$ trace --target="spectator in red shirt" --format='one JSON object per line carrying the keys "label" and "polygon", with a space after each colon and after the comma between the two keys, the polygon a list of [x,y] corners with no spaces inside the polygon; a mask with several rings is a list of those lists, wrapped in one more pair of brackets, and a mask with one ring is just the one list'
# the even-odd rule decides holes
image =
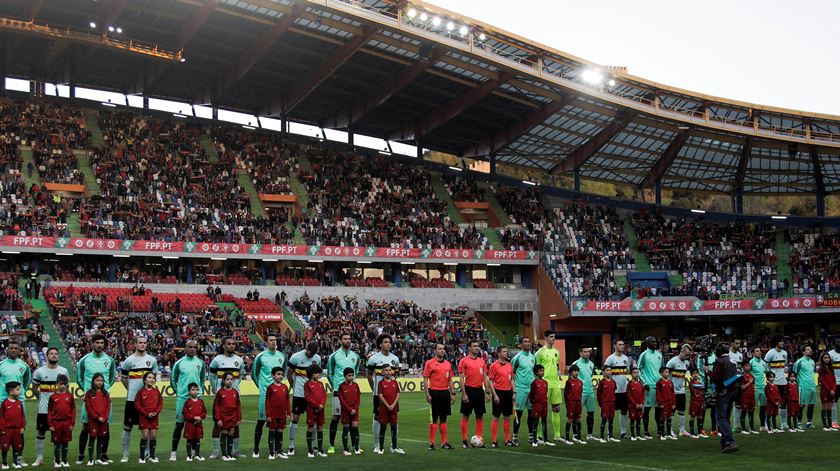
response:
{"label": "spectator in red shirt", "polygon": [[[567,411],[567,421],[565,429],[566,433],[565,444],[572,444],[576,442],[581,444],[585,443],[580,436],[581,431],[582,395],[582,382],[579,378],[579,369],[578,365],[574,364],[569,367],[569,377],[563,390]],[[569,432],[573,427],[573,439],[570,439]]]}
{"label": "spectator in red shirt", "polygon": [[100,373],[95,373],[91,380],[92,386],[85,395],[85,406],[88,422],[87,424],[89,440],[88,445],[88,466],[94,466],[94,444],[96,444],[96,456],[98,456],[97,463],[105,466],[108,462],[105,453],[109,431],[108,421],[111,410],[111,402],[110,397],[107,391],[104,387],[104,376]]}
{"label": "spectator in red shirt", "polygon": [[289,404],[289,389],[286,385],[282,383],[284,376],[284,372],[282,367],[276,366],[272,370],[273,383],[266,389],[265,408],[269,431],[268,437],[269,447],[269,460],[279,459],[287,459],[288,457],[283,451],[283,434],[290,411]]}
{"label": "spectator in red shirt", "polygon": [[[315,456],[324,457],[328,456],[323,451],[323,426],[325,418],[324,410],[326,401],[326,391],[324,386],[320,381],[322,370],[320,366],[316,364],[312,364],[307,369],[307,376],[309,380],[304,384],[304,397],[307,404],[307,443],[309,451],[308,458],[314,458]],[[317,432],[317,449],[314,445],[313,437]]]}
{"label": "spectator in red shirt", "polygon": [[476,417],[476,436],[483,437],[483,415],[486,411],[485,403],[490,399],[490,391],[489,380],[486,373],[486,361],[480,354],[480,342],[473,340],[468,343],[468,355],[459,362],[458,370],[461,378],[462,387],[461,420],[461,435],[464,449],[470,447],[467,440],[469,416],[474,412]]}
{"label": "spectator in red shirt", "polygon": [[[537,428],[541,420],[542,423],[542,437],[548,437],[547,428],[548,402],[548,383],[543,378],[545,372],[544,365],[536,364],[533,369],[535,377],[530,386],[529,397],[531,408],[528,419],[529,435],[529,441],[533,447],[537,447]],[[550,446],[555,445],[549,441],[544,442]]]}
{"label": "spectator in red shirt", "polygon": [[616,382],[612,377],[611,366],[604,366],[603,371],[603,379],[599,382],[597,390],[597,398],[598,404],[601,409],[601,443],[612,442],[620,442],[613,437],[613,424],[616,400]]}
{"label": "spectator in red shirt", "polygon": [[213,413],[216,424],[221,429],[220,442],[222,457],[222,461],[234,461],[237,459],[232,454],[233,438],[235,437],[242,419],[241,410],[241,403],[239,394],[237,390],[233,388],[233,375],[230,373],[225,373],[223,380],[223,388],[217,392],[214,402]]}
{"label": "spectator in red shirt", "polygon": [[338,395],[341,408],[341,422],[343,426],[342,437],[342,441],[344,448],[344,455],[347,456],[351,455],[351,451],[348,445],[348,437],[350,435],[354,454],[361,454],[359,447],[359,410],[361,398],[361,394],[359,386],[355,383],[355,372],[353,368],[348,367],[343,370],[345,381],[338,386]]}
{"label": "spectator in red shirt", "polygon": [[184,431],[184,437],[187,442],[187,461],[204,461],[204,459],[200,454],[200,441],[203,436],[203,428],[202,421],[207,417],[207,411],[203,400],[198,397],[199,391],[199,385],[195,383],[188,384],[188,390],[190,397],[184,404],[182,409],[182,413],[185,422]]}
{"label": "spectator in red shirt", "polygon": [[9,448],[13,449],[13,465],[17,468],[21,467],[20,462],[24,444],[23,435],[25,431],[26,421],[23,405],[20,399],[21,391],[21,383],[14,381],[10,381],[4,386],[9,398],[4,400],[0,408],[0,422],[2,425],[3,434],[2,441],[2,454],[3,466],[7,468],[7,457]]}
{"label": "spectator in red shirt", "polygon": [[48,426],[52,434],[52,440],[54,445],[55,455],[55,464],[60,465],[63,463],[67,463],[68,445],[72,438],[72,431],[75,424],[76,409],[73,395],[67,392],[67,388],[69,380],[66,375],[59,374],[56,381],[58,391],[51,395],[48,402],[48,412],[47,414]]}
{"label": "spectator in red shirt", "polygon": [[660,416],[658,419],[658,428],[661,440],[672,439],[677,439],[671,436],[671,418],[676,407],[675,393],[673,383],[670,379],[670,369],[664,366],[659,369],[661,378],[656,384],[656,402],[660,412]]}
{"label": "spectator in red shirt", "polygon": [[[154,386],[156,380],[155,373],[148,372],[143,376],[144,386],[137,394],[135,401],[135,407],[139,416],[139,427],[141,431],[140,452],[140,463],[144,463],[147,459],[154,464],[158,462],[155,452],[157,431],[159,427],[159,415],[162,409],[163,402],[161,393]],[[146,448],[148,444],[148,456],[146,453]]]}
{"label": "spectator in red shirt", "polygon": [[394,370],[390,365],[386,365],[383,369],[383,374],[385,378],[379,384],[378,390],[380,402],[379,411],[380,432],[379,437],[379,445],[378,454],[384,454],[384,439],[386,426],[390,423],[391,429],[391,450],[393,453],[404,454],[404,451],[398,447],[397,440],[397,430],[400,392],[398,383],[394,380]]}

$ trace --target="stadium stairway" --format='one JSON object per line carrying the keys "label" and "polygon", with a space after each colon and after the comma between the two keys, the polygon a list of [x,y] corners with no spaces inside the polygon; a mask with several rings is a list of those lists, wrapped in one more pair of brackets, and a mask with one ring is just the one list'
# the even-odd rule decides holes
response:
{"label": "stadium stairway", "polygon": [[495,312],[493,313],[485,313],[480,315],[483,324],[488,328],[488,332],[493,334],[503,345],[514,346],[514,339],[519,330],[518,313],[502,312]]}
{"label": "stadium stairway", "polygon": [[67,227],[70,233],[70,237],[74,237],[79,238],[84,237],[82,231],[80,221],[80,214],[75,212],[68,215],[67,220]]}
{"label": "stadium stairway", "polygon": [[791,284],[785,292],[785,296],[791,296],[792,292],[792,270],[790,264],[790,255],[791,249],[790,244],[786,241],[783,230],[778,230],[776,233],[776,245],[777,267],[777,279],[781,281],[787,279],[791,281]]}
{"label": "stadium stairway", "polygon": [[[235,303],[231,302],[216,302],[215,304],[224,311],[226,309],[232,309],[231,316],[244,316],[242,311]],[[263,340],[257,332],[251,331],[253,332],[249,332],[249,339],[252,341],[253,345],[257,345],[262,344]]]}
{"label": "stadium stairway", "polygon": [[477,185],[485,191],[486,201],[489,203],[492,210],[496,216],[501,227],[504,227],[513,223],[511,219],[498,200],[496,199],[494,194],[490,187],[490,185],[484,182],[482,182]]}
{"label": "stadium stairway", "polygon": [[205,134],[201,134],[199,141],[208,157],[210,162],[215,164],[219,162],[219,155],[213,140],[209,135]]}
{"label": "stadium stairway", "polygon": [[285,307],[283,309],[283,316],[284,320],[289,327],[294,331],[303,334],[305,328],[303,324],[292,311]]}
{"label": "stadium stairway", "polygon": [[[75,364],[71,359],[59,335],[52,322],[49,305],[42,297],[37,299],[27,299],[34,311],[40,311],[39,321],[43,324],[46,332],[50,338],[47,346],[57,348],[59,352],[59,365],[65,367],[75,378]],[[23,290],[20,295],[23,296]]]}
{"label": "stadium stairway", "polygon": [[313,169],[311,162],[305,152],[301,152],[300,154],[296,156],[301,171],[307,173],[312,173]]}
{"label": "stadium stairway", "polygon": [[[30,146],[20,146],[22,165],[22,170],[24,181],[27,187],[31,187],[33,184],[37,185],[41,184],[40,176],[34,157],[32,149]],[[29,163],[31,163],[33,167],[33,173],[32,177],[29,177],[27,169]]]}
{"label": "stadium stairway", "polygon": [[635,231],[630,223],[629,219],[625,219],[623,229],[624,227],[624,234],[628,241],[635,260],[636,271],[641,272],[650,272],[651,270],[649,261],[644,253],[639,250],[638,243],[638,238]]}
{"label": "stadium stairway", "polygon": [[96,109],[86,108],[85,111],[85,128],[91,132],[91,142],[94,147],[104,147],[104,136],[98,124],[98,117]]}
{"label": "stadium stairway", "polygon": [[[454,223],[459,224],[465,224],[463,218],[454,203],[440,176],[436,174],[432,174],[432,186],[436,197],[447,204],[447,214]],[[504,248],[494,229],[488,227],[482,228],[482,232],[487,239],[489,244],[493,246],[493,248],[499,250]]]}
{"label": "stadium stairway", "polygon": [[237,180],[239,185],[242,186],[249,195],[250,199],[250,211],[256,216],[262,218],[266,218],[266,213],[264,207],[257,191],[252,182],[249,174],[245,171],[241,169],[237,169]]}
{"label": "stadium stairway", "polygon": [[75,150],[74,153],[76,157],[78,168],[84,175],[84,180],[86,191],[88,196],[100,194],[100,188],[88,157],[88,152],[85,150]]}

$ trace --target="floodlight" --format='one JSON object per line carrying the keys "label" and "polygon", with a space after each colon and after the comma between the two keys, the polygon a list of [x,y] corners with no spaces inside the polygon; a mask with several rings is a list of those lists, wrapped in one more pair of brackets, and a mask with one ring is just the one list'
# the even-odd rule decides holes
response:
{"label": "floodlight", "polygon": [[408,17],[413,19],[417,14],[417,12],[414,8],[410,8],[407,12],[407,15]]}
{"label": "floodlight", "polygon": [[603,82],[603,75],[599,70],[595,69],[585,69],[581,75],[581,77],[585,82],[593,85],[597,85]]}

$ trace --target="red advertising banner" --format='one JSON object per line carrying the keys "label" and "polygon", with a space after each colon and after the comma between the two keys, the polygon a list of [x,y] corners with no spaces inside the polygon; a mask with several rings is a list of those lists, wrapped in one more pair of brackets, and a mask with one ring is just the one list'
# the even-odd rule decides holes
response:
{"label": "red advertising banner", "polygon": [[724,300],[709,300],[705,301],[695,298],[679,298],[675,299],[663,298],[651,298],[635,299],[627,298],[621,301],[595,301],[577,300],[572,303],[573,311],[622,312],[680,312],[703,311],[732,311],[755,310],[804,309],[812,309],[822,306],[818,298],[796,298]]}
{"label": "red advertising banner", "polygon": [[89,250],[123,252],[152,252],[173,254],[178,253],[198,253],[212,255],[260,255],[343,258],[431,259],[504,261],[509,260],[538,260],[538,252],[534,251],[402,248],[287,245],[241,244],[202,242],[181,242],[103,239],[43,237],[2,236],[0,240],[0,247],[35,248],[52,248],[60,250]]}
{"label": "red advertising banner", "polygon": [[245,317],[255,321],[268,322],[277,322],[283,320],[283,313],[246,313]]}

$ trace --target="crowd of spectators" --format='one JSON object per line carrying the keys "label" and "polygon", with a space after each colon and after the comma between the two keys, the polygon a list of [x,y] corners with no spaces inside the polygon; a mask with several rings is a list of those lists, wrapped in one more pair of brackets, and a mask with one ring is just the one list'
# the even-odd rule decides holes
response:
{"label": "crowd of spectators", "polygon": [[543,237],[546,226],[546,221],[550,219],[549,213],[542,204],[539,191],[535,189],[529,190],[521,190],[516,188],[494,185],[492,189],[496,198],[510,218],[512,224],[497,230],[498,235],[504,247],[513,250],[540,250],[543,242]]}
{"label": "crowd of spectators", "polygon": [[487,249],[488,242],[482,232],[471,226],[455,224],[446,213],[446,203],[436,198],[432,187],[430,174],[383,156],[366,156],[311,148],[307,150],[313,171],[303,173],[302,178],[311,199],[300,227],[303,235],[309,245],[370,246],[386,247]]}
{"label": "crowd of spectators", "polygon": [[99,238],[198,241],[238,243],[287,243],[291,236],[284,224],[272,219],[258,218],[250,210],[250,195],[237,183],[235,153],[224,153],[219,162],[211,163],[199,141],[202,130],[180,122],[160,120],[137,116],[129,112],[103,112],[100,116],[100,126],[106,139],[105,148],[94,151],[91,158],[101,189],[101,195],[92,197],[81,205],[81,223],[86,236]]}
{"label": "crowd of spectators", "polygon": [[382,333],[389,333],[394,339],[393,353],[398,356],[410,375],[421,373],[424,362],[434,356],[434,344],[441,343],[446,345],[448,360],[458,361],[467,354],[466,345],[469,340],[480,340],[484,349],[490,349],[485,326],[466,308],[445,308],[437,311],[425,309],[410,301],[369,299],[360,301],[354,297],[346,296],[342,299],[336,296],[329,296],[316,300],[311,298],[305,293],[302,297],[291,302],[283,301],[303,322],[307,328],[300,342],[314,340],[321,345],[322,351],[330,352],[334,350],[335,340],[342,332],[350,332],[355,347],[363,359],[375,352],[375,338]]}
{"label": "crowd of spectators", "polygon": [[456,175],[442,174],[441,178],[452,200],[462,202],[482,202],[486,201],[485,190],[479,187],[475,179],[468,175],[463,177]]}
{"label": "crowd of spectators", "polygon": [[[239,351],[246,354],[253,350],[253,344],[247,332],[253,332],[253,327],[238,311],[205,305],[201,308],[190,309],[182,312],[174,306],[174,302],[153,302],[147,312],[126,312],[125,306],[131,304],[131,300],[125,300],[121,294],[118,306],[114,306],[101,294],[92,294],[82,289],[74,290],[57,290],[50,295],[51,314],[54,325],[63,339],[69,355],[74,362],[90,351],[91,346],[90,337],[95,332],[105,333],[108,340],[108,351],[119,363],[133,351],[135,339],[141,335],[147,337],[149,353],[156,356],[162,372],[167,373],[180,355],[187,340],[197,340],[200,351],[204,352],[207,362],[219,351],[222,338],[229,336],[235,337],[239,343]],[[139,288],[134,292],[140,296]],[[130,293],[125,297],[134,297]]]}
{"label": "crowd of spectators", "polygon": [[762,293],[772,297],[784,295],[786,281],[777,279],[776,230],[774,224],[754,224],[735,221],[725,224],[705,221],[701,218],[666,218],[662,216],[645,212],[633,214],[631,222],[639,238],[639,247],[648,257],[652,270],[674,270],[683,275],[685,286],[671,288],[675,291],[711,300],[723,293],[737,294]]}
{"label": "crowd of spectators", "polygon": [[796,295],[813,294],[822,294],[840,289],[840,234],[819,227],[804,229],[789,229],[785,231],[786,242],[791,245],[790,260],[792,293]]}
{"label": "crowd of spectators", "polygon": [[[58,105],[45,102],[19,102],[1,101],[0,106],[0,189],[0,229],[3,233],[25,236],[67,236],[67,214],[75,208],[76,199],[50,194],[44,186],[33,185],[29,188],[24,182],[24,171],[32,175],[37,165],[43,182],[64,183],[78,183],[79,176],[72,149],[87,143],[87,134],[79,122],[79,111],[66,105]],[[21,154],[21,146],[31,146],[35,163],[30,162],[24,170]],[[64,161],[71,158],[74,162]]]}
{"label": "crowd of spectators", "polygon": [[214,141],[219,154],[225,160],[230,160],[235,163],[235,167],[246,172],[254,185],[260,193],[289,195],[293,193],[290,181],[291,172],[299,170],[296,155],[300,150],[300,146],[285,142],[280,136],[263,133],[247,132],[240,129],[230,129],[218,128],[213,131]]}
{"label": "crowd of spectators", "polygon": [[569,202],[561,208],[555,208],[545,237],[544,254],[544,262],[558,289],[569,300],[573,298],[602,299],[617,299],[622,297],[625,287],[616,285],[615,270],[635,270],[635,260],[623,232],[623,221],[613,209],[600,205],[595,205],[582,202]]}

